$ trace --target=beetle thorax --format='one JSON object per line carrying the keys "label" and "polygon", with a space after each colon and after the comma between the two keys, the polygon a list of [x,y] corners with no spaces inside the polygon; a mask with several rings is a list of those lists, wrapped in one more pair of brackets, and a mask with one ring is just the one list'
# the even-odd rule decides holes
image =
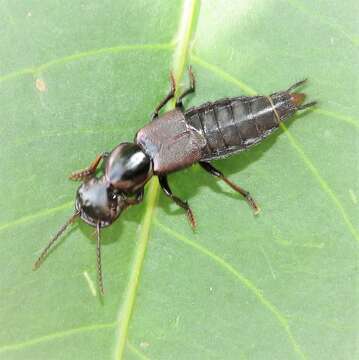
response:
{"label": "beetle thorax", "polygon": [[122,143],[115,148],[111,153],[106,163],[105,172],[105,177],[108,183],[115,189],[128,193],[134,193],[144,186],[145,183],[149,180],[152,175],[152,162],[149,156],[145,153],[142,150],[137,144],[131,143]]}

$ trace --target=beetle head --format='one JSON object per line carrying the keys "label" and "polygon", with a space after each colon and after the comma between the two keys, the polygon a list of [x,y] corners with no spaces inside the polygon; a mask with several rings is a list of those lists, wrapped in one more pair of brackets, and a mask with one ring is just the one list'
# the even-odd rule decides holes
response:
{"label": "beetle head", "polygon": [[104,294],[101,265],[100,230],[103,227],[109,226],[112,222],[116,220],[123,210],[129,206],[126,195],[114,189],[109,185],[104,176],[98,178],[92,177],[81,184],[76,193],[75,208],[75,212],[58,231],[41,253],[33,266],[33,270],[39,268],[54,244],[64,232],[71,223],[79,217],[88,224],[96,228],[97,242],[97,269],[99,289]]}
{"label": "beetle head", "polygon": [[76,195],[75,208],[82,220],[95,228],[98,223],[101,228],[111,225],[118,217],[127,206],[126,200],[125,196],[112,188],[106,180],[104,176],[99,178],[93,177],[81,184],[77,191]]}

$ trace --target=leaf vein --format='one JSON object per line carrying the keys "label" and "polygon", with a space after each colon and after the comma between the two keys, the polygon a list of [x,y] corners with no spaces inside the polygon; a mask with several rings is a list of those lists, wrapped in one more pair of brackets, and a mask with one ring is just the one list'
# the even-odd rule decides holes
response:
{"label": "leaf vein", "polygon": [[319,108],[317,108],[313,110],[313,111],[319,114],[323,115],[342,121],[347,123],[359,129],[359,124],[355,119],[350,116],[349,116],[331,111]]}
{"label": "leaf vein", "polygon": [[113,54],[121,52],[126,52],[140,50],[148,51],[165,50],[169,50],[173,48],[173,44],[169,43],[160,43],[158,44],[143,44],[121,45],[111,47],[95,49],[73,54],[64,57],[58,58],[32,68],[26,68],[22,69],[0,76],[0,83],[5,81],[19,77],[28,74],[35,75],[44,71],[51,67],[81,60],[82,59],[101,55],[106,54]]}
{"label": "leaf vein", "polygon": [[0,225],[0,231],[22,224],[30,222],[34,220],[44,218],[48,216],[58,212],[64,209],[69,208],[72,204],[73,206],[73,201],[70,201],[58,206],[42,210],[30,215],[26,215],[21,217],[17,219]]}
{"label": "leaf vein", "polygon": [[[346,226],[357,242],[359,243],[359,234],[358,232],[352,223],[343,206],[333,190],[331,188],[310,159],[306,154],[300,145],[299,141],[295,139],[287,127],[283,123],[279,124],[287,136],[291,145],[296,151],[298,155],[312,175],[317,181],[322,189],[329,197],[334,204],[341,215]],[[200,66],[214,73],[223,79],[236,85],[242,90],[250,95],[253,95],[257,93],[256,91],[223,70],[216,65],[209,63],[196,55],[191,55],[192,60]]]}
{"label": "leaf vein", "polygon": [[213,261],[219,266],[236,277],[235,278],[256,297],[260,304],[272,313],[286,333],[292,346],[301,359],[307,359],[304,353],[294,337],[290,328],[287,318],[280,312],[278,308],[267,299],[259,288],[254,285],[254,283],[237,270],[229,263],[209,249],[193,241],[162,224],[156,219],[154,221],[157,226],[165,232],[170,235],[201,253],[201,254],[206,256]]}
{"label": "leaf vein", "polygon": [[42,336],[25,341],[8,345],[4,345],[0,347],[0,354],[8,351],[14,351],[33,346],[41,343],[45,343],[53,340],[58,339],[64,338],[73,335],[78,334],[105,329],[114,328],[117,324],[117,322],[111,322],[113,323],[108,323],[88,325],[57,332],[47,335]]}

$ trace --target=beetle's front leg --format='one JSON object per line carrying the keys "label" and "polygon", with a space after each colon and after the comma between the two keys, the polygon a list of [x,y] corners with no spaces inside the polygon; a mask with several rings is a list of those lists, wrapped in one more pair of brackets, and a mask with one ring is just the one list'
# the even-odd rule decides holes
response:
{"label": "beetle's front leg", "polygon": [[108,152],[104,152],[96,157],[94,161],[86,168],[85,169],[73,172],[69,177],[69,179],[74,180],[82,180],[94,174],[101,160],[105,160],[109,155],[109,153]]}
{"label": "beetle's front leg", "polygon": [[159,112],[167,103],[167,102],[173,98],[174,98],[176,90],[176,84],[174,76],[172,72],[170,72],[170,76],[171,88],[169,92],[165,98],[161,101],[155,109],[154,114],[153,112],[151,121],[158,117]]}
{"label": "beetle's front leg", "polygon": [[170,188],[168,183],[167,176],[165,175],[160,175],[158,176],[160,185],[165,194],[172,199],[175,203],[186,211],[186,214],[189,222],[193,230],[195,229],[196,225],[196,223],[194,215],[190,207],[189,206],[187,201],[184,201],[173,194]]}

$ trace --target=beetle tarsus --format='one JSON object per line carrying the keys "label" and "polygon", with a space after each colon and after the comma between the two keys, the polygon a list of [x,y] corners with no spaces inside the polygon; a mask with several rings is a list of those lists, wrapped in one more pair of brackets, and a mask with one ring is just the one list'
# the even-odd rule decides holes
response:
{"label": "beetle tarsus", "polygon": [[250,193],[231,181],[226,177],[224,175],[221,171],[217,169],[208,162],[202,161],[199,162],[199,163],[203,169],[210,173],[210,174],[219,178],[225,182],[227,184],[234,190],[242,195],[253,210],[254,211],[254,215],[256,215],[260,212],[260,208],[250,194]]}
{"label": "beetle tarsus", "polygon": [[159,111],[173,98],[174,98],[176,90],[176,83],[173,72],[171,70],[170,75],[171,88],[170,90],[166,97],[162,99],[162,100],[155,109],[155,111],[153,112],[151,121],[158,117]]}
{"label": "beetle tarsus", "polygon": [[98,155],[92,163],[86,168],[85,169],[73,172],[69,177],[69,179],[74,180],[83,180],[94,174],[98,166],[102,159],[109,155],[107,154],[109,153],[105,153]]}
{"label": "beetle tarsus", "polygon": [[252,197],[248,191],[247,193],[244,197],[248,204],[252,207],[254,214],[254,215],[258,215],[261,211],[261,209]]}
{"label": "beetle tarsus", "polygon": [[188,208],[187,209],[187,213],[186,211],[187,218],[190,224],[193,231],[195,231],[196,227],[197,226],[195,217],[191,208],[189,207],[187,202],[185,202]]}
{"label": "beetle tarsus", "polygon": [[176,107],[178,107],[183,108],[183,104],[182,102],[185,97],[190,94],[195,92],[196,86],[195,76],[194,76],[191,65],[190,67],[189,65],[188,71],[190,82],[190,87],[188,88],[181,94],[176,102]]}
{"label": "beetle tarsus", "polygon": [[160,185],[165,194],[172,199],[175,203],[186,211],[186,214],[189,222],[193,230],[196,228],[196,221],[193,212],[190,207],[187,201],[185,201],[174,195],[173,194],[168,183],[167,176],[163,175],[158,175]]}

